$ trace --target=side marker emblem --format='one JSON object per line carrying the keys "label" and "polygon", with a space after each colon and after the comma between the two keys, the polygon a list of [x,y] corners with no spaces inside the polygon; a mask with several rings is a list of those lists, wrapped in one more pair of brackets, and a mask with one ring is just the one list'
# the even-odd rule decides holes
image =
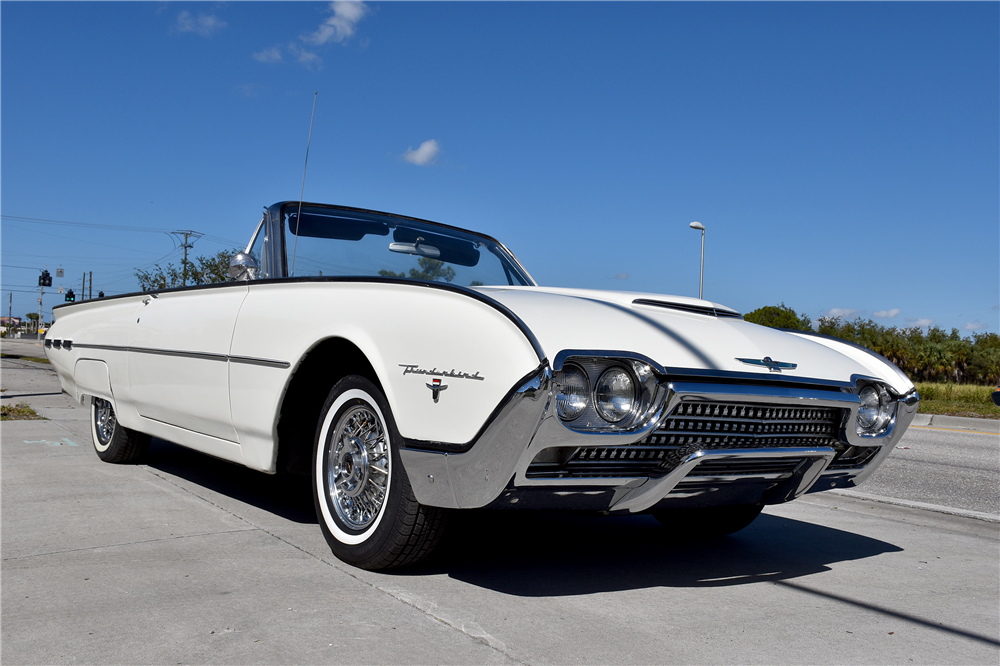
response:
{"label": "side marker emblem", "polygon": [[440,392],[447,389],[449,385],[443,385],[440,378],[436,378],[432,380],[432,383],[424,384],[432,391],[432,395],[434,403],[438,403],[439,397]]}

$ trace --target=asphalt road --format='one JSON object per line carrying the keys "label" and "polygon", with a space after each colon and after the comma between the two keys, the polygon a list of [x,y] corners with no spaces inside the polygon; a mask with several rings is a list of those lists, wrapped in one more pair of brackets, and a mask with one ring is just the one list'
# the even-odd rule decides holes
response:
{"label": "asphalt road", "polygon": [[[1000,523],[823,492],[772,508],[738,535],[700,545],[678,543],[648,517],[604,518],[544,512],[464,512],[455,515],[448,536],[430,563],[411,571],[381,575],[351,568],[332,557],[315,522],[308,487],[253,472],[155,439],[147,465],[118,466],[101,463],[91,449],[87,411],[62,396],[49,368],[7,358],[0,365],[3,402],[31,403],[50,420],[2,423],[0,658],[4,664],[79,663],[583,663],[851,663],[998,664],[1000,654]],[[996,517],[1000,435],[915,427],[863,491],[901,501]]]}

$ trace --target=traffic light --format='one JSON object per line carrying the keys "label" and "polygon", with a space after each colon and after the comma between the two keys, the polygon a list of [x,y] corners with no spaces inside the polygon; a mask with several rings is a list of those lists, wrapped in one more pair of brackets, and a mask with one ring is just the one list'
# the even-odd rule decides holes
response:
{"label": "traffic light", "polygon": [[66,292],[65,297],[65,301],[68,302],[75,302],[75,295],[73,290],[71,289]]}
{"label": "traffic light", "polygon": [[52,278],[50,274],[47,270],[43,270],[41,274],[38,279],[38,286],[43,287],[52,287]]}

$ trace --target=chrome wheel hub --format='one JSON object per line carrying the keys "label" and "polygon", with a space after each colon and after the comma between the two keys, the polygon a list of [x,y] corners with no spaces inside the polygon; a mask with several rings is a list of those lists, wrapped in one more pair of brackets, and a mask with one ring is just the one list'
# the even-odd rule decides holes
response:
{"label": "chrome wheel hub", "polygon": [[351,529],[364,529],[375,521],[384,503],[388,488],[390,458],[384,427],[375,412],[366,405],[359,405],[349,409],[340,417],[329,439],[327,458],[327,484],[330,503],[341,520]]}
{"label": "chrome wheel hub", "polygon": [[110,402],[102,399],[95,399],[95,422],[97,437],[102,445],[106,445],[110,444],[114,431],[117,422],[115,414]]}

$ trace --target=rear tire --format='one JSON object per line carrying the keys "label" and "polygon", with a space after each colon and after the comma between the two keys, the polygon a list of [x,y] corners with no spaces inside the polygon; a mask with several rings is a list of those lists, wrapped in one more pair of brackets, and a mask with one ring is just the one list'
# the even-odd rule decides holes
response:
{"label": "rear tire", "polygon": [[96,453],[103,461],[118,464],[133,464],[141,462],[145,457],[151,440],[151,436],[125,428],[118,422],[113,407],[109,401],[93,396],[91,404],[92,439]]}
{"label": "rear tire", "polygon": [[723,506],[689,509],[670,509],[653,511],[652,514],[662,525],[682,538],[697,540],[716,538],[737,532],[749,526],[763,510],[763,504]]}
{"label": "rear tire", "polygon": [[447,516],[446,509],[423,506],[416,501],[401,462],[398,450],[400,438],[387,402],[378,387],[364,377],[353,375],[341,379],[331,390],[322,410],[315,437],[312,469],[313,491],[316,514],[324,535],[334,554],[344,562],[363,569],[384,570],[413,564],[428,556],[443,534]]}

